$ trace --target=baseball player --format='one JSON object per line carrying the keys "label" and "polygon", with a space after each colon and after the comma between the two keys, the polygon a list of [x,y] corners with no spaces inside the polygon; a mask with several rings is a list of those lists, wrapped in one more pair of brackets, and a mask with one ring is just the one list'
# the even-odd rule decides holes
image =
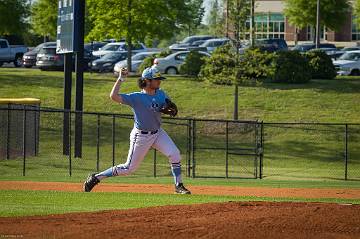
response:
{"label": "baseball player", "polygon": [[189,190],[185,188],[182,182],[181,171],[181,158],[179,150],[172,140],[161,126],[161,114],[164,113],[175,117],[177,113],[177,107],[169,98],[164,91],[159,88],[162,80],[164,79],[155,65],[144,70],[141,77],[138,82],[141,91],[128,94],[119,94],[118,92],[128,73],[126,69],[121,72],[110,94],[110,98],[114,101],[118,103],[130,106],[134,114],[134,126],[130,135],[130,146],[126,163],[117,165],[99,173],[90,174],[84,183],[84,191],[89,192],[102,180],[109,177],[124,175],[129,175],[137,169],[147,153],[152,148],[156,149],[168,157],[175,184],[175,193],[182,194],[190,194]]}

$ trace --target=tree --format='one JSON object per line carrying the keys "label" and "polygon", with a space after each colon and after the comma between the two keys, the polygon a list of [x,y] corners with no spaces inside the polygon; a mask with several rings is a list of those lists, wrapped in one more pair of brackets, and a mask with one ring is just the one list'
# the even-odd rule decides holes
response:
{"label": "tree", "polygon": [[227,18],[229,25],[233,27],[232,31],[234,32],[234,36],[233,40],[238,47],[239,47],[240,40],[241,38],[241,34],[243,34],[250,29],[246,29],[246,22],[249,18],[250,14],[250,1],[248,0],[227,0],[227,7],[228,7],[227,11],[228,15]]}
{"label": "tree", "polygon": [[8,35],[21,33],[23,28],[27,26],[26,18],[27,18],[29,13],[27,9],[28,9],[28,5],[27,0],[0,0],[0,35]]}
{"label": "tree", "polygon": [[185,24],[188,31],[188,35],[190,36],[201,24],[202,20],[203,17],[205,12],[205,8],[203,6],[203,0],[193,0],[189,2],[190,6],[187,8],[191,11],[186,14],[188,14],[192,17],[188,18],[190,20]]}
{"label": "tree", "polygon": [[180,30],[183,25],[189,23],[192,16],[190,9],[192,0],[174,0],[170,1],[162,0],[88,0],[89,16],[94,25],[89,34],[88,39],[95,40],[100,40],[104,38],[113,38],[120,39],[125,38],[128,46],[128,67],[131,71],[131,53],[133,44],[142,41],[147,37],[151,39],[159,39],[170,38],[175,32]]}
{"label": "tree", "polygon": [[359,27],[360,29],[360,0],[356,0],[355,3],[353,11],[353,14],[356,16],[355,21],[358,29]]}
{"label": "tree", "polygon": [[213,0],[211,6],[207,19],[207,23],[209,27],[209,30],[211,34],[216,36],[220,36],[224,35],[224,28],[223,30],[224,22],[224,15],[221,7],[218,0]]}
{"label": "tree", "polygon": [[47,38],[50,37],[54,39],[56,38],[57,19],[58,13],[58,0],[39,0],[33,4],[32,7],[31,12],[32,14],[31,21],[34,32],[38,34]]}
{"label": "tree", "polygon": [[[306,27],[309,25],[315,27],[316,25],[316,14],[317,0],[286,0],[284,12],[290,23],[294,26],[301,29]],[[325,26],[332,30],[338,30],[345,23],[347,13],[350,11],[350,4],[348,0],[320,0],[320,16],[321,26]]]}

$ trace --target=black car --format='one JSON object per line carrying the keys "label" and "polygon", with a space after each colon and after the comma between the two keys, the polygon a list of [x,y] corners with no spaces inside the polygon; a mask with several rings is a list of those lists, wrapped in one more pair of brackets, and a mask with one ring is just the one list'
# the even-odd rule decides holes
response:
{"label": "black car", "polygon": [[[296,50],[302,52],[306,52],[316,48],[316,45],[313,43],[307,43],[303,44],[299,44],[295,46],[292,50]],[[335,45],[330,43],[321,43],[319,46],[320,49],[329,48],[333,48],[335,50],[337,49]]]}
{"label": "black car", "polygon": [[30,68],[36,65],[36,61],[37,55],[39,52],[39,51],[45,47],[56,47],[56,42],[45,42],[47,43],[43,43],[37,46],[33,49],[31,51],[27,52],[23,55],[23,66],[27,68]]}
{"label": "black car", "polygon": [[127,59],[127,52],[125,51],[121,52],[112,52],[107,54],[100,58],[89,63],[89,68],[92,70],[90,71],[103,72],[112,72],[115,64],[120,61]]}
{"label": "black car", "polygon": [[255,45],[259,47],[261,50],[269,52],[284,51],[288,50],[288,46],[285,40],[280,38],[271,38],[267,39],[257,39],[255,43]]}

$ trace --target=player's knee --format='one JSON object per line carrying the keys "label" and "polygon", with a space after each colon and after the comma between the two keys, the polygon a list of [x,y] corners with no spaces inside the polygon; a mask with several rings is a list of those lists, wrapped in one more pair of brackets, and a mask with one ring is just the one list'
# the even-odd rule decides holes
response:
{"label": "player's knee", "polygon": [[181,159],[181,155],[179,149],[175,148],[177,149],[175,150],[172,152],[171,152],[169,156],[168,156],[172,164],[173,163],[180,163]]}

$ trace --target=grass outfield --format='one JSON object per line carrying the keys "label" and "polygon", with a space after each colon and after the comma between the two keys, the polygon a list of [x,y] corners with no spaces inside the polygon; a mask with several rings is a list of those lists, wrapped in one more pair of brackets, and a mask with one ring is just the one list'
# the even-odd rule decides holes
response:
{"label": "grass outfield", "polygon": [[[359,122],[360,116],[360,77],[340,77],[334,80],[314,80],[307,84],[281,84],[267,83],[257,87],[240,87],[239,94],[239,119],[260,119],[266,122]],[[179,105],[179,117],[214,118],[231,119],[233,112],[233,94],[234,88],[230,86],[218,86],[182,77],[169,77],[161,86],[172,98]],[[63,72],[43,72],[37,69],[0,68],[0,97],[33,97],[41,99],[43,106],[59,108],[63,107]],[[110,101],[108,96],[115,80],[111,74],[95,74],[85,73],[84,80],[84,111],[131,113],[130,107],[121,107]],[[136,78],[130,78],[122,87],[122,92],[129,92],[137,90]],[[75,95],[75,82],[72,89]]]}
{"label": "grass outfield", "polygon": [[[250,187],[285,188],[330,188],[339,189],[343,188],[354,189],[360,188],[360,183],[357,181],[331,180],[277,180],[269,179],[265,180],[255,179],[231,179],[191,178],[184,177],[184,181],[186,185],[209,186],[229,186]],[[158,178],[150,177],[134,176],[120,176],[106,179],[101,183],[114,183],[137,184],[166,184],[170,185],[174,182],[172,176],[164,177],[156,177]],[[24,177],[22,176],[3,176],[0,178],[0,182],[6,184],[6,181],[28,181],[51,182],[83,182],[86,177],[74,176],[70,177],[64,176],[54,176],[48,175],[39,177],[29,176]]]}
{"label": "grass outfield", "polygon": [[188,195],[158,194],[124,193],[111,193],[101,192],[91,193],[73,192],[39,191],[5,190],[0,193],[1,208],[0,206],[0,216],[4,217],[19,216],[57,214],[75,212],[85,212],[105,210],[125,209],[169,205],[178,205],[202,203],[215,202],[242,201],[252,201],[291,202],[317,202],[340,203],[345,203],[360,204],[360,199],[336,199],[332,198],[324,199],[286,198],[254,197],[244,196],[246,197],[222,196]]}
{"label": "grass outfield", "polygon": [[[331,122],[335,123],[360,122],[360,77],[341,77],[334,80],[314,80],[307,84],[272,84],[268,83],[255,87],[240,87],[239,114],[241,119],[260,119],[266,122]],[[269,127],[265,128],[264,180],[340,180],[344,178],[344,130],[342,126],[336,127],[319,126],[312,129],[296,129]],[[179,106],[181,117],[211,118],[221,118],[230,119],[232,115],[233,97],[233,86],[218,86],[182,77],[169,77],[162,86]],[[63,103],[63,72],[45,72],[35,69],[0,68],[0,97],[33,97],[42,99],[42,106],[61,108]],[[26,179],[36,178],[43,181],[50,177],[60,180],[68,178],[68,159],[62,155],[61,132],[62,115],[42,113],[40,118],[41,122],[40,139],[40,152],[38,157],[28,157],[26,164]],[[109,100],[108,96],[115,78],[110,74],[94,74],[86,73],[84,84],[84,110],[98,112],[131,113],[129,107],[117,105]],[[96,171],[96,126],[97,120],[95,116],[84,116],[84,126],[83,159],[72,159],[72,177],[82,179],[90,172]],[[197,176],[225,176],[224,151],[204,151],[196,151],[197,163]],[[360,126],[350,126],[348,174],[349,179],[360,180]],[[99,170],[103,170],[112,165],[111,118],[102,117],[101,121],[100,156]],[[133,121],[121,119],[116,122],[116,164],[123,163],[127,156],[129,134]],[[253,172],[253,161],[243,158],[229,157],[229,176],[251,177]],[[18,178],[22,173],[22,162],[21,158],[14,160],[0,160],[0,179]],[[185,128],[164,126],[181,150],[183,159],[185,159],[186,133]],[[224,147],[224,133],[215,135],[210,133],[197,138],[197,145]],[[141,165],[135,176],[142,178],[153,174],[152,151]],[[158,153],[158,176],[169,175],[167,159]],[[132,77],[123,86],[123,92],[137,91],[136,78]],[[230,134],[230,141],[235,146],[239,145],[243,146],[242,137]]]}

